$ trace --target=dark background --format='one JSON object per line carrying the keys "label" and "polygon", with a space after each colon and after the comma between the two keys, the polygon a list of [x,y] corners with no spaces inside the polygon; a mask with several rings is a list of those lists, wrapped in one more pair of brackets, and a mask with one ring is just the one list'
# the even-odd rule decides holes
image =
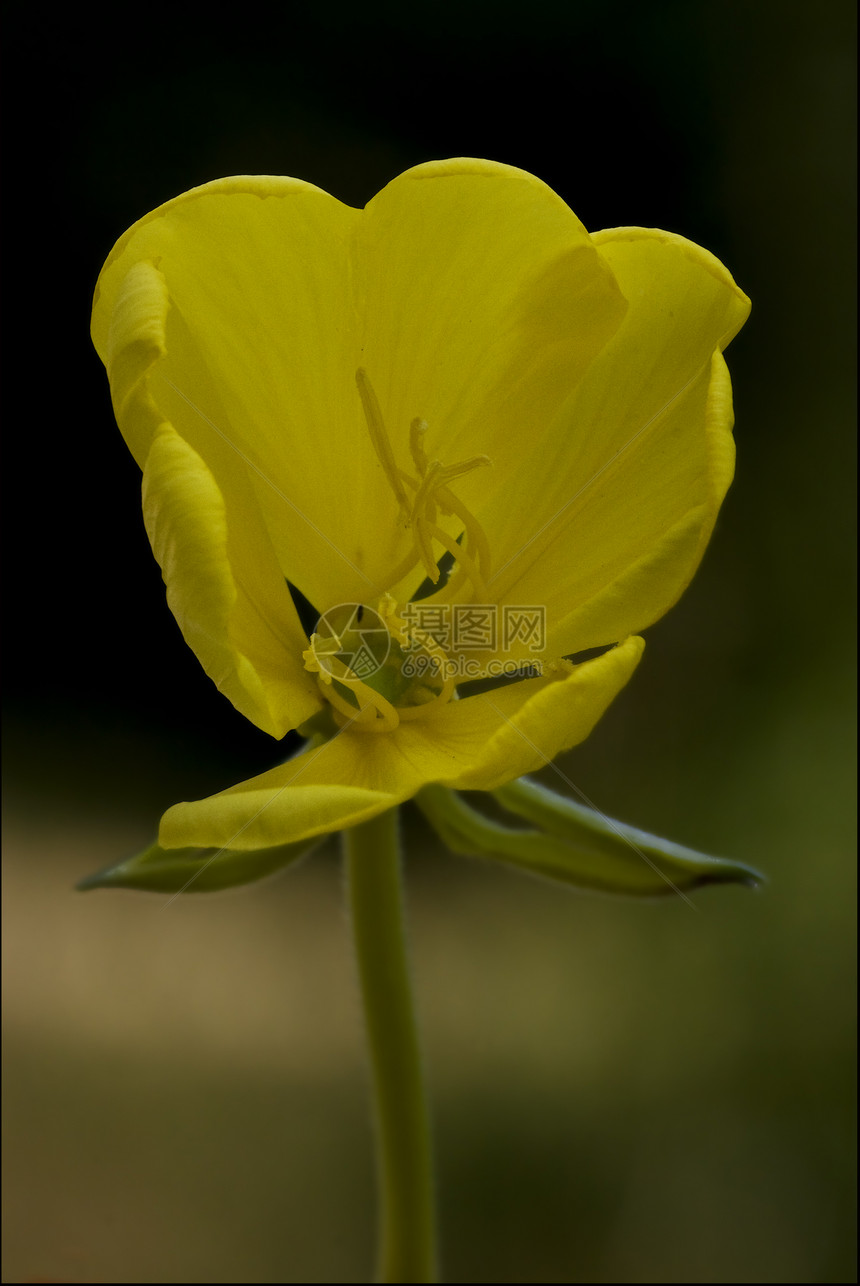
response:
{"label": "dark background", "polygon": [[12,1179],[6,1280],[362,1280],[371,1259],[372,1178],[358,1027],[333,848],[282,880],[232,897],[186,899],[162,915],[158,898],[70,892],[75,878],[148,842],[166,805],[211,792],[269,766],[284,750],[244,721],[206,680],[169,614],[140,519],[139,476],[113,422],[105,375],[87,337],[92,286],[113,241],[141,214],[193,185],[232,173],[292,173],[360,206],[399,171],[427,159],[471,154],[519,165],[550,183],[591,229],[631,223],[675,230],[716,252],[753,300],[753,316],[729,352],[737,412],[738,472],[701,571],[680,605],[650,632],[643,666],[588,743],[564,758],[564,772],[608,813],[766,869],[766,892],[708,891],[690,908],[583,900],[439,855],[413,821],[415,957],[436,1106],[445,1259],[451,1280],[846,1281],[853,1277],[853,753],[855,5],[847,0],[801,3],[444,3],[415,7],[371,3],[237,8],[227,23],[205,7],[117,12],[109,23],[36,5],[5,7],[5,630],[8,1002],[7,1161]]}

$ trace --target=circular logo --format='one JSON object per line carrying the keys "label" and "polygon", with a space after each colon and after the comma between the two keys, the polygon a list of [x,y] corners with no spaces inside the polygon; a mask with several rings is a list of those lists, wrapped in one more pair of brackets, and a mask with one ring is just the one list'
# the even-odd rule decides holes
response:
{"label": "circular logo", "polygon": [[[364,604],[348,603],[329,608],[318,620],[315,630],[320,639],[314,653],[321,669],[343,683],[359,681],[365,682],[374,675],[385,665],[391,646],[391,636],[383,619],[376,610]],[[351,673],[344,675],[343,666]]]}

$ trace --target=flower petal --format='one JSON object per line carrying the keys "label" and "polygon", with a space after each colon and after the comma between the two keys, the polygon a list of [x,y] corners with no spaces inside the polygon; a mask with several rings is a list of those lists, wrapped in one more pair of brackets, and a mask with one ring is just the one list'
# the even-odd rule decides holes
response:
{"label": "flower petal", "polygon": [[93,339],[113,378],[107,340],[128,269],[146,260],[158,265],[169,294],[162,359],[150,382],[150,397],[220,478],[225,471],[244,485],[236,520],[243,521],[251,500],[263,518],[281,570],[318,607],[338,601],[344,584],[361,600],[374,592],[376,584],[363,568],[368,549],[378,543],[358,515],[372,517],[388,495],[364,428],[353,373],[361,361],[356,351],[348,266],[351,231],[360,214],[311,185],[287,178],[248,177],[217,181],[184,194],[143,218],[118,242],[100,275],[94,307]]}
{"label": "flower petal", "polygon": [[565,677],[527,680],[492,693],[453,702],[422,720],[402,723],[393,733],[377,735],[346,729],[328,741],[263,774],[202,801],[174,805],[163,817],[158,839],[163,848],[224,847],[233,850],[268,848],[353,826],[411,797],[424,785],[432,781],[464,789],[493,789],[552,760],[560,752],[583,740],[634,670],[645,644],[635,637],[600,657],[569,669]]}
{"label": "flower petal", "polygon": [[[528,680],[461,702],[475,743],[469,765],[456,775],[435,778],[456,789],[492,790],[517,777],[536,771],[551,762],[558,754],[582,742],[629,679],[638,664],[645,646],[642,639],[634,636],[595,659],[562,671],[562,676]],[[488,708],[496,723],[491,731],[486,714]]]}
{"label": "flower petal", "polygon": [[[144,474],[145,522],[168,587],[168,601],[187,640],[205,669],[236,707],[260,727],[278,737],[314,713],[320,698],[299,660],[306,639],[267,535],[247,476],[235,468],[233,454],[223,441],[201,443],[196,418],[191,416],[189,442],[176,434],[168,413],[188,416],[187,403],[172,395],[163,378],[168,342],[169,294],[164,276],[152,261],[136,262],[117,283],[109,314],[97,310],[96,317],[110,326],[98,336],[108,370],[117,421]],[[208,445],[211,469],[191,444]]]}
{"label": "flower petal", "polygon": [[461,158],[419,165],[395,179],[369,203],[356,230],[354,268],[362,360],[374,385],[402,467],[413,470],[408,451],[408,426],[416,416],[427,421],[426,445],[429,456],[449,463],[485,453],[493,466],[458,479],[455,490],[466,505],[473,508],[520,476],[524,452],[531,449],[620,324],[627,306],[612,274],[579,219],[547,185],[523,170],[487,161]]}
{"label": "flower petal", "polygon": [[618,325],[626,307],[613,277],[576,217],[546,185],[522,171],[484,161],[452,161],[420,166],[395,179],[361,213],[309,185],[291,179],[253,178],[223,180],[188,192],[139,221],[117,244],[100,276],[93,321],[94,342],[108,364],[119,408],[122,365],[111,355],[110,333],[129,272],[144,262],[158,265],[170,302],[148,394],[214,471],[225,494],[220,468],[241,475],[261,510],[283,574],[321,610],[339,602],[371,600],[389,586],[390,573],[408,551],[413,537],[399,520],[397,501],[374,452],[355,385],[356,368],[364,367],[377,393],[398,465],[415,472],[408,449],[410,422],[419,415],[430,421],[429,453],[446,460],[487,451],[495,466],[457,484],[465,502],[503,486],[520,466],[523,424],[547,424]]}
{"label": "flower petal", "polygon": [[531,459],[516,490],[480,514],[495,558],[490,592],[502,602],[545,605],[550,628],[546,650],[551,656],[609,643],[653,622],[676,601],[699,562],[733,471],[731,387],[721,351],[743,323],[750,305],[717,259],[681,238],[646,230],[623,229],[594,236],[631,306],[615,336],[597,357],[556,422],[552,444],[545,438],[542,455]]}
{"label": "flower petal", "polygon": [[[231,541],[224,499],[211,473],[196,452],[165,422],[159,427],[145,461],[143,484],[144,521],[155,556],[163,571],[169,605],[188,644],[218,688],[251,722],[277,737],[311,716],[323,704],[311,676],[301,667],[298,650],[290,651],[270,630],[279,598],[267,604],[267,614],[258,613],[245,584],[235,578],[231,556],[241,539]],[[275,583],[283,612],[290,599],[283,581]]]}

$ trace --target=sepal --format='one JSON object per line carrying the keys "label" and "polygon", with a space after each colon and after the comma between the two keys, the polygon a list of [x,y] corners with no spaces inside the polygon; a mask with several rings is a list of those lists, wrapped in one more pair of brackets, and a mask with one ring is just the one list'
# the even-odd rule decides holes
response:
{"label": "sepal", "polygon": [[739,883],[754,886],[762,881],[762,875],[742,863],[707,856],[613,820],[544,788],[524,777],[492,792],[507,810],[532,823],[531,829],[513,828],[486,818],[452,790],[436,785],[426,786],[416,797],[416,802],[448,847],[458,854],[497,859],[531,873],[589,891],[648,897],[687,891],[711,883]]}
{"label": "sepal", "polygon": [[254,882],[266,877],[306,856],[327,837],[315,836],[309,839],[278,847],[248,851],[190,848],[166,849],[155,843],[142,852],[83,879],[76,886],[81,892],[99,888],[129,888],[164,893],[190,893],[213,892]]}

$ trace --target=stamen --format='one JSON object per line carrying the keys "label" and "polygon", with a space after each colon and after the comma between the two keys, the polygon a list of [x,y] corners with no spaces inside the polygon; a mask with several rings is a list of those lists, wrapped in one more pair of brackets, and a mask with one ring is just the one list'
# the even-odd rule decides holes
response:
{"label": "stamen", "polygon": [[407,554],[386,577],[386,583],[391,586],[395,586],[406,576],[413,570],[417,562],[422,561],[418,553],[414,540]]}
{"label": "stamen", "polygon": [[400,709],[400,718],[407,720],[419,717],[432,706],[448,703],[454,693],[456,684],[454,676],[446,673],[448,666],[448,659],[445,652],[432,636],[414,626],[411,632],[413,637],[419,641],[423,649],[431,658],[435,658],[439,663],[440,672],[443,677],[443,685],[439,692],[428,702],[412,707],[405,707]]}
{"label": "stamen", "polygon": [[483,454],[457,464],[448,466],[441,466],[441,478],[447,481],[471,471],[478,467],[491,464],[490,458]]}
{"label": "stamen", "polygon": [[[311,634],[309,649],[303,652],[305,667],[309,672],[316,673],[318,683],[322,684],[326,700],[352,723],[357,724],[364,730],[377,731],[390,731],[398,726],[399,718],[396,708],[379,693],[360,680],[348,666],[335,653],[340,649],[340,640],[335,636],[324,638],[317,634]],[[349,691],[355,697],[356,705],[351,705],[337,690],[337,682],[349,685]]]}
{"label": "stamen", "polygon": [[[434,539],[457,558],[458,570],[449,585],[459,587],[465,577],[472,582],[476,595],[484,602],[487,598],[487,583],[490,572],[490,550],[484,531],[466,507],[453,495],[447,484],[477,468],[492,463],[485,454],[449,465],[429,458],[424,448],[424,438],[429,429],[425,420],[416,417],[410,424],[409,448],[418,476],[417,480],[397,465],[376,395],[364,368],[357,368],[356,381],[373,447],[397,499],[400,510],[400,521],[412,529],[413,541],[410,551],[393,570],[386,583],[395,587],[419,562],[432,583],[438,584],[440,574],[433,548]],[[465,538],[460,544],[437,524],[437,507],[447,516],[454,515],[463,523]],[[410,501],[406,487],[414,493]]]}
{"label": "stamen", "polygon": [[444,495],[451,512],[457,515],[463,523],[469,542],[476,546],[479,562],[484,576],[489,577],[491,562],[489,543],[482,527],[466,508],[446,489]]}
{"label": "stamen", "polygon": [[[448,583],[448,589],[452,592],[459,588],[465,579],[471,579],[477,596],[482,601],[487,601],[488,593],[486,582],[489,578],[491,566],[489,544],[482,528],[467,509],[445,488],[440,494],[440,500],[445,507],[445,511],[455,514],[463,522],[466,535],[466,549],[471,556],[476,551],[481,574],[477,580],[467,568],[462,555],[462,546],[458,546],[457,555],[459,565],[458,570]],[[471,565],[474,569],[474,558],[470,557]]]}
{"label": "stamen", "polygon": [[383,732],[392,731],[398,726],[400,717],[396,708],[378,693],[358,680],[352,680],[351,687],[359,701],[358,713],[337,691],[333,686],[325,695],[338,713],[344,715],[349,722],[356,725],[363,731]]}
{"label": "stamen", "polygon": [[432,534],[458,561],[460,571],[470,579],[475,589],[476,595],[481,602],[486,602],[488,595],[488,591],[477,566],[464,547],[459,544],[442,529],[434,525],[429,525],[428,529]]}
{"label": "stamen", "polygon": [[438,582],[440,574],[428,535],[429,524],[426,513],[422,512],[430,503],[430,497],[436,478],[442,470],[441,462],[434,461],[429,467],[423,478],[413,502],[412,516],[415,521],[415,540],[419,555],[429,578],[434,584]]}
{"label": "stamen", "polygon": [[420,476],[424,474],[428,466],[428,458],[423,448],[422,440],[428,429],[427,422],[420,418],[414,418],[410,426],[410,451],[417,470]]}
{"label": "stamen", "polygon": [[[326,637],[313,632],[310,636],[310,647],[303,652],[302,656],[305,663],[305,669],[313,673],[317,673],[322,682],[331,685],[332,677],[330,668],[331,662],[342,648],[342,641],[336,634]],[[321,664],[320,657],[325,657],[326,665]]]}
{"label": "stamen", "polygon": [[404,517],[409,514],[408,500],[400,478],[400,473],[395,461],[377,397],[364,368],[358,368],[355,377],[369,432],[375,451],[397,499]]}

